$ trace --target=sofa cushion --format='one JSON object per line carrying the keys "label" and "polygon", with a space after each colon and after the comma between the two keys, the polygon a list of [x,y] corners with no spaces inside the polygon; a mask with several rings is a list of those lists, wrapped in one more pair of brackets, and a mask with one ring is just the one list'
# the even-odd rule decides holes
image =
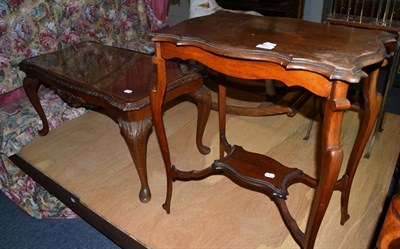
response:
{"label": "sofa cushion", "polygon": [[[20,100],[0,108],[0,140],[1,150],[6,156],[10,156],[18,152],[20,148],[28,143],[38,134],[38,130],[42,127],[42,122],[35,110],[27,98],[24,98]],[[73,108],[67,105],[59,96],[49,89],[43,87],[39,92],[40,101],[49,122],[50,129],[55,128],[63,122],[77,117],[85,113],[87,111],[83,108]]]}

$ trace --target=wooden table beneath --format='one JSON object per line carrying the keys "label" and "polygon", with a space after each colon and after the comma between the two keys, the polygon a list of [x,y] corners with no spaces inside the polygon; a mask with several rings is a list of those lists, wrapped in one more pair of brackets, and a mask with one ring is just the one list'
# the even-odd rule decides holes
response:
{"label": "wooden table beneath", "polygon": [[[163,154],[167,175],[167,195],[164,207],[169,213],[172,194],[172,182],[178,180],[201,180],[213,174],[223,174],[242,187],[266,194],[277,206],[288,229],[301,248],[313,248],[322,221],[334,190],[341,191],[341,221],[342,225],[349,219],[348,204],[353,179],[364,149],[374,125],[380,107],[381,97],[375,90],[380,67],[384,60],[386,53],[384,43],[395,42],[394,36],[384,31],[365,30],[314,23],[296,19],[273,17],[262,17],[221,11],[211,15],[187,20],[169,28],[151,33],[156,49],[156,57],[153,61],[157,64],[158,78],[157,87],[150,95],[154,124]],[[226,139],[225,104],[225,85],[219,84],[220,136],[220,158],[208,168],[200,171],[180,171],[173,166],[164,129],[162,115],[163,96],[166,88],[166,61],[173,58],[187,59],[195,60],[222,74],[247,79],[269,79],[278,80],[289,86],[300,86],[325,99],[324,115],[319,152],[319,163],[320,169],[318,177],[313,178],[299,170],[296,166],[287,167],[270,157],[243,151],[238,146],[231,146]],[[351,103],[347,98],[348,84],[359,83],[365,77],[364,84],[365,108],[362,126],[349,160],[345,174],[338,179],[344,155],[341,143],[341,128],[344,111],[350,109]],[[316,189],[306,227],[302,229],[294,214],[286,205],[287,188],[292,184],[300,182]],[[302,146],[290,151],[303,153]],[[268,140],[267,136],[258,138]]]}

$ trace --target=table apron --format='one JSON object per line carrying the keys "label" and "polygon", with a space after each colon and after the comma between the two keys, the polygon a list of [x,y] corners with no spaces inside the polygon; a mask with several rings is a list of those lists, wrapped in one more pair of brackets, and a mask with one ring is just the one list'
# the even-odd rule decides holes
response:
{"label": "table apron", "polygon": [[178,46],[172,43],[164,42],[160,44],[161,57],[166,59],[179,58],[185,60],[195,60],[223,74],[239,78],[252,80],[265,79],[279,80],[288,86],[301,86],[319,96],[327,98],[331,95],[332,81],[321,75],[310,71],[295,69],[287,69],[283,66],[273,62],[250,60],[245,59],[220,56],[198,48],[190,46]]}

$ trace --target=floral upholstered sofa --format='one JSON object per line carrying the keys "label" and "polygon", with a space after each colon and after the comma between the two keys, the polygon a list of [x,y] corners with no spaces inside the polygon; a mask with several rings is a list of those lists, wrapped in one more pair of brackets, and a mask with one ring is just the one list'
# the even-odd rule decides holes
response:
{"label": "floral upholstered sofa", "polygon": [[[158,2],[166,2],[163,0],[0,0],[0,146],[0,188],[10,199],[31,215],[38,218],[69,218],[77,216],[69,209],[28,176],[9,160],[10,156],[16,153],[36,136],[42,124],[38,116],[26,96],[21,86],[25,75],[17,66],[20,61],[27,58],[59,49],[70,45],[89,40],[98,42],[108,45],[127,48],[147,53],[153,53],[153,44],[141,38],[148,30],[161,28],[167,25],[166,20],[162,21],[155,14],[153,10],[154,4]],[[83,115],[87,111],[82,108],[73,108],[69,106],[57,95],[48,88],[42,87],[38,92],[51,129],[55,128],[63,122]]]}

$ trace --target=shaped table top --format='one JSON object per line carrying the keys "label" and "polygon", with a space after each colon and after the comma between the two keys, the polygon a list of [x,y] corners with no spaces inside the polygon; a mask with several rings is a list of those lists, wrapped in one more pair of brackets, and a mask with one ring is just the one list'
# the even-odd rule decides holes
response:
{"label": "shaped table top", "polygon": [[[186,20],[174,26],[150,33],[153,41],[158,42],[172,42],[179,46],[188,45],[195,46],[210,52],[223,56],[249,60],[267,61],[279,64],[288,69],[298,69],[310,71],[323,75],[331,80],[341,80],[352,83],[358,83],[360,79],[367,76],[362,69],[367,66],[377,63],[383,60],[386,54],[385,43],[395,42],[395,35],[384,31],[360,29],[351,27],[316,23],[298,19],[278,17],[257,16],[220,11],[210,15]],[[266,48],[260,48],[256,45],[267,43]],[[268,48],[268,44],[273,45]]]}

